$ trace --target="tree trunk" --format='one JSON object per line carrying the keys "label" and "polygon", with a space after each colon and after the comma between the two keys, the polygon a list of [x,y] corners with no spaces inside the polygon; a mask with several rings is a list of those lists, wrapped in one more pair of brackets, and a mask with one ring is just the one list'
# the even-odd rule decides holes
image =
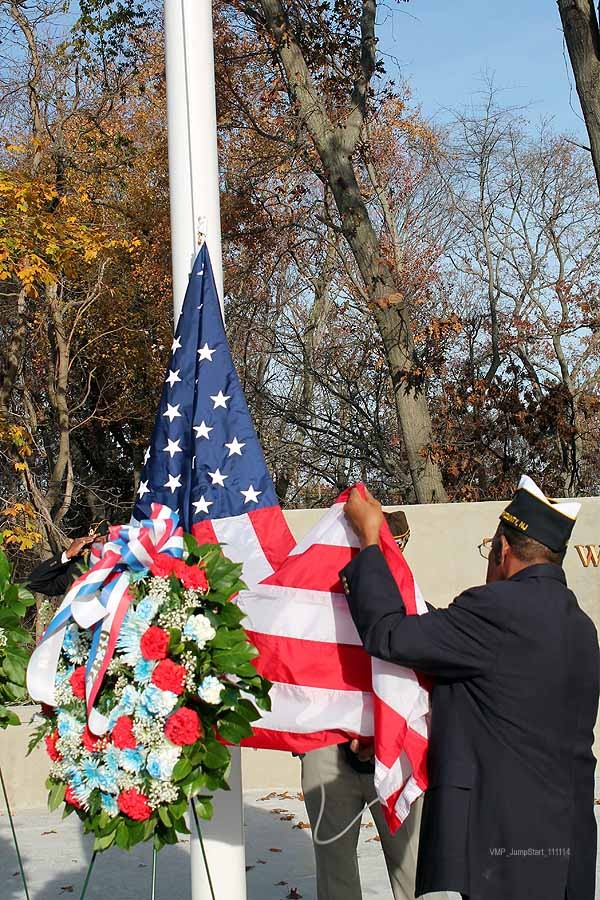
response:
{"label": "tree trunk", "polygon": [[310,134],[321,161],[325,178],[334,198],[340,216],[342,229],[362,276],[373,315],[383,339],[394,387],[396,411],[403,437],[417,502],[446,502],[447,498],[440,467],[431,455],[432,424],[422,378],[415,387],[415,359],[413,335],[408,304],[398,292],[394,273],[381,256],[379,239],[368,212],[351,159],[365,122],[365,107],[370,79],[375,69],[375,45],[374,32],[376,4],[370,0],[363,2],[361,72],[356,81],[350,113],[341,125],[334,125],[328,115],[323,99],[319,96],[299,44],[295,41],[280,0],[260,0],[265,25],[273,40],[286,75],[289,95],[304,126]]}
{"label": "tree trunk", "polygon": [[557,0],[565,38],[575,78],[576,86],[589,138],[592,157],[599,189],[600,191],[600,34],[597,15],[592,0]]}

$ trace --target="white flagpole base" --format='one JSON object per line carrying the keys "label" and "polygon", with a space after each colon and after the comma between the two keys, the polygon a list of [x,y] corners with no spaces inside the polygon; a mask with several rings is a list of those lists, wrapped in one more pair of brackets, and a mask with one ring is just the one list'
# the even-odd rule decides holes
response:
{"label": "white flagpole base", "polygon": [[[231,759],[231,770],[229,778],[230,791],[220,791],[214,795],[214,816],[210,821],[199,820],[209,869],[216,900],[247,900],[246,886],[241,769],[241,750],[236,747],[230,747]],[[211,893],[199,840],[192,819],[191,828],[191,870],[192,900],[211,900]]]}

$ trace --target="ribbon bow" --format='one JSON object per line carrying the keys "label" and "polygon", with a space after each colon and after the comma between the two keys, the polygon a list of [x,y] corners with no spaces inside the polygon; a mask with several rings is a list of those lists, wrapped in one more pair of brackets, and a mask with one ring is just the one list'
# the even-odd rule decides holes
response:
{"label": "ribbon bow", "polygon": [[74,581],[32,655],[27,669],[27,687],[32,699],[55,707],[55,685],[58,663],[66,631],[71,622],[76,622],[81,628],[94,630],[86,670],[85,686],[88,727],[96,735],[105,734],[109,720],[94,707],[104,676],[113,657],[119,631],[133,597],[130,587],[132,573],[136,580],[147,573],[160,553],[180,558],[183,554],[183,529],[179,527],[179,516],[164,505],[152,503],[151,517],[137,525],[111,526],[107,544],[94,544],[90,556],[91,567]]}

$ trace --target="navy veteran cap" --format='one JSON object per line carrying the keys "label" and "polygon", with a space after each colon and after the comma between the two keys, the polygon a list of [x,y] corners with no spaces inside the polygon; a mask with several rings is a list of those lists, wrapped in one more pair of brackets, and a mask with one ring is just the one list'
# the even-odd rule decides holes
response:
{"label": "navy veteran cap", "polygon": [[556,553],[563,551],[566,547],[575,523],[581,504],[574,502],[559,502],[547,497],[529,476],[524,475],[521,479],[514,497],[500,516],[501,522],[520,533],[541,543]]}

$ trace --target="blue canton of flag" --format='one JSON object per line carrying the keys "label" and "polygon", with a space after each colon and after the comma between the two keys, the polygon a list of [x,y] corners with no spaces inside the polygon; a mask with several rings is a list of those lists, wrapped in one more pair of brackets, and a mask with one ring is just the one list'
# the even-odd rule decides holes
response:
{"label": "blue canton of flag", "polygon": [[152,502],[158,502],[177,512],[184,530],[191,532],[194,525],[204,520],[235,516],[278,504],[276,495],[229,350],[209,255],[205,244],[196,258],[177,327],[151,443],[146,453],[133,515],[137,521],[149,517]]}

